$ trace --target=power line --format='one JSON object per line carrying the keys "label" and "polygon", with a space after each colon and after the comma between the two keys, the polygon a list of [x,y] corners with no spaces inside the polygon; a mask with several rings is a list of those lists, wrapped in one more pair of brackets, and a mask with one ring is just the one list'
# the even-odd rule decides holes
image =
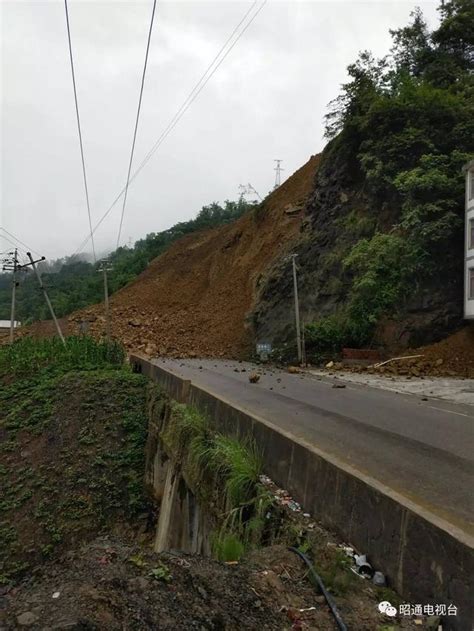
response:
{"label": "power line", "polygon": [[122,210],[116,247],[118,248],[120,240],[126,204],[132,164],[136,140],[138,126],[143,92],[146,72],[149,50],[156,6],[156,0],[154,0],[148,36],[144,65],[141,84],[139,100],[136,119],[131,152],[125,189],[123,201]]}
{"label": "power line", "polygon": [[17,247],[17,244],[13,241],[7,237],[3,235],[0,235],[0,238],[2,238],[6,240],[8,242],[15,247]]}
{"label": "power line", "polygon": [[[173,129],[202,90],[215,73],[219,67],[266,4],[268,0],[264,0],[260,6],[242,30],[217,64],[207,78],[205,78],[211,68],[220,56],[253,9],[257,3],[257,0],[255,1],[235,28],[213,60],[177,111],[152,148],[145,157],[130,179],[129,185],[132,183],[140,172],[149,161],[158,148]],[[124,187],[95,226],[92,233],[94,233],[100,226],[113,209],[125,190]],[[80,245],[73,255],[74,256],[80,252],[87,244],[91,236],[87,236]]]}
{"label": "power line", "polygon": [[[211,63],[186,98],[176,113],[135,172],[130,180],[131,184],[147,163],[159,146],[191,104],[201,90],[217,69],[218,65],[197,92],[196,91],[213,65],[220,56],[239,28],[257,3],[257,0],[255,1],[235,28]],[[93,232],[95,232],[112,210],[124,192],[126,187],[124,187],[96,225]],[[73,255],[73,256],[80,252],[87,244],[90,237],[87,236]],[[267,1],[265,0],[258,11],[253,17],[247,26],[251,25],[250,24]],[[246,29],[246,27],[240,34],[232,46],[233,47]],[[231,49],[229,49],[225,56],[229,53]]]}
{"label": "power line", "polygon": [[90,237],[92,242],[92,246],[94,261],[96,261],[96,255],[95,248],[92,225],[90,206],[85,164],[83,145],[81,129],[77,94],[75,76],[71,38],[69,19],[67,0],[64,0],[65,6],[66,20],[70,58],[72,78],[74,93],[75,105],[80,147],[85,192],[87,207],[88,217],[90,232]]}
{"label": "power line", "polygon": [[[14,235],[3,227],[0,227],[1,231],[2,230],[20,244],[26,248],[26,250],[29,250],[36,254],[40,254],[39,253],[25,243],[19,239]],[[15,244],[13,243],[13,245],[17,245]],[[6,237],[2,237],[5,238],[6,240]]]}

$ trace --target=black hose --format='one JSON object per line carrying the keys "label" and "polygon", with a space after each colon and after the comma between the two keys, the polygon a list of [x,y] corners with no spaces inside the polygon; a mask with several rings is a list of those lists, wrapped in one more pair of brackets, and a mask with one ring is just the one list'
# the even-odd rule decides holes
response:
{"label": "black hose", "polygon": [[317,573],[310,559],[303,553],[295,547],[290,547],[289,550],[297,554],[305,563],[309,569],[311,575],[318,585],[327,602],[328,605],[336,621],[338,628],[342,631],[347,631],[347,628],[332,597],[328,591],[327,591],[321,578]]}

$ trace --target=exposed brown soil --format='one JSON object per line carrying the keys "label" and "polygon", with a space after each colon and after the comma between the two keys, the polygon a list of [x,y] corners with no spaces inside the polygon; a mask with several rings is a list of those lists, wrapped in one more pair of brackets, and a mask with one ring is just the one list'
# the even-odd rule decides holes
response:
{"label": "exposed brown soil", "polygon": [[[308,580],[306,567],[298,557],[283,546],[272,546],[258,551],[239,564],[224,564],[210,559],[178,553],[157,553],[114,536],[104,536],[40,568],[36,576],[11,589],[4,589],[0,597],[0,623],[5,631],[26,627],[36,630],[113,631],[127,629],[140,631],[160,629],[169,631],[194,629],[228,631],[261,629],[275,631],[335,631],[337,627],[323,596],[318,593]],[[389,619],[378,612],[375,590],[364,579],[357,579],[365,585],[364,594],[350,599],[336,598],[340,612],[349,628],[359,631],[377,631],[381,629],[413,630],[421,628],[410,619]],[[422,629],[428,627],[420,621]]]}
{"label": "exposed brown soil", "polygon": [[[57,335],[57,331],[53,320],[44,320],[35,322],[27,326],[19,328],[15,333],[15,337],[20,338],[20,337],[29,336],[36,338],[51,337]],[[68,319],[66,317],[58,319],[58,320],[62,333],[66,336],[70,334]],[[8,340],[0,337],[0,343]]]}
{"label": "exposed brown soil", "polygon": [[[434,344],[416,349],[416,353],[423,354],[423,360],[431,363],[434,369],[445,375],[452,376],[456,375],[468,377],[474,377],[474,326],[468,325],[459,331],[440,341]],[[440,360],[442,360],[442,364],[440,366]],[[430,374],[434,374],[431,370]]]}
{"label": "exposed brown soil", "polygon": [[[314,156],[264,201],[260,208],[246,214],[234,223],[184,237],[171,246],[164,254],[153,261],[137,279],[111,297],[112,333],[130,349],[165,355],[239,356],[248,351],[251,343],[246,317],[252,306],[259,279],[273,261],[284,255],[297,238],[303,218],[304,203],[313,188],[319,156]],[[105,327],[102,304],[79,311],[71,316],[72,330],[77,330],[80,320],[91,320],[90,332],[95,335],[103,334]]]}
{"label": "exposed brown soil", "polygon": [[[296,609],[314,606],[314,591],[305,578],[303,569],[289,553],[286,565],[287,576],[280,578],[276,573],[240,565],[226,565],[207,559],[185,555],[155,554],[151,551],[128,544],[117,538],[101,538],[55,564],[45,568],[35,581],[25,582],[18,590],[10,591],[6,596],[5,629],[21,628],[22,614],[28,613],[37,619],[31,627],[35,629],[86,629],[90,630],[155,629],[256,629],[279,630],[304,627],[294,625],[294,620],[300,620],[306,629],[336,629],[326,606],[318,604],[318,611],[300,612]],[[149,573],[155,568],[161,568],[165,580],[155,579]],[[58,591],[59,597],[51,597]]]}
{"label": "exposed brown soil", "polygon": [[[403,350],[393,357],[410,357],[408,358],[389,362],[378,367],[371,365],[359,365],[345,366],[341,363],[337,362],[333,364],[336,369],[346,368],[354,372],[363,372],[367,371],[390,376],[394,375],[415,376],[442,376],[474,378],[474,326],[468,325],[437,343],[422,347]],[[376,360],[370,364],[377,364]]]}

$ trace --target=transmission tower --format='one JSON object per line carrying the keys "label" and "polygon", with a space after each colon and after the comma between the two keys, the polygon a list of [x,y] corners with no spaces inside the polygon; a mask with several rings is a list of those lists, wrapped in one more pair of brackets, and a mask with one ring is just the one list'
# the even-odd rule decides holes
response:
{"label": "transmission tower", "polygon": [[247,195],[255,195],[260,199],[258,200],[262,201],[262,198],[256,189],[249,183],[245,185],[240,184],[238,188],[240,192],[239,197],[242,198]]}
{"label": "transmission tower", "polygon": [[275,169],[274,169],[276,173],[275,177],[275,181],[274,190],[278,188],[281,184],[281,173],[284,169],[280,166],[283,160],[279,159],[276,159],[273,161],[277,163]]}

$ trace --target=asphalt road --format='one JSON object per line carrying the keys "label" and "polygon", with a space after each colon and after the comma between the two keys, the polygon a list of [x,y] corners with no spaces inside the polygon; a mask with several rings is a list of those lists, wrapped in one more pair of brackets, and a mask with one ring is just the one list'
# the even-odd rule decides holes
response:
{"label": "asphalt road", "polygon": [[[361,472],[371,476],[401,494],[469,533],[474,535],[474,406],[448,403],[433,397],[424,402],[420,396],[402,394],[307,374],[293,374],[267,367],[257,368],[262,373],[258,384],[250,384],[248,378],[256,366],[229,360],[181,360],[159,359],[156,363],[236,404],[241,408],[267,419],[285,430],[344,461]],[[344,388],[333,388],[335,383],[345,384]]]}

